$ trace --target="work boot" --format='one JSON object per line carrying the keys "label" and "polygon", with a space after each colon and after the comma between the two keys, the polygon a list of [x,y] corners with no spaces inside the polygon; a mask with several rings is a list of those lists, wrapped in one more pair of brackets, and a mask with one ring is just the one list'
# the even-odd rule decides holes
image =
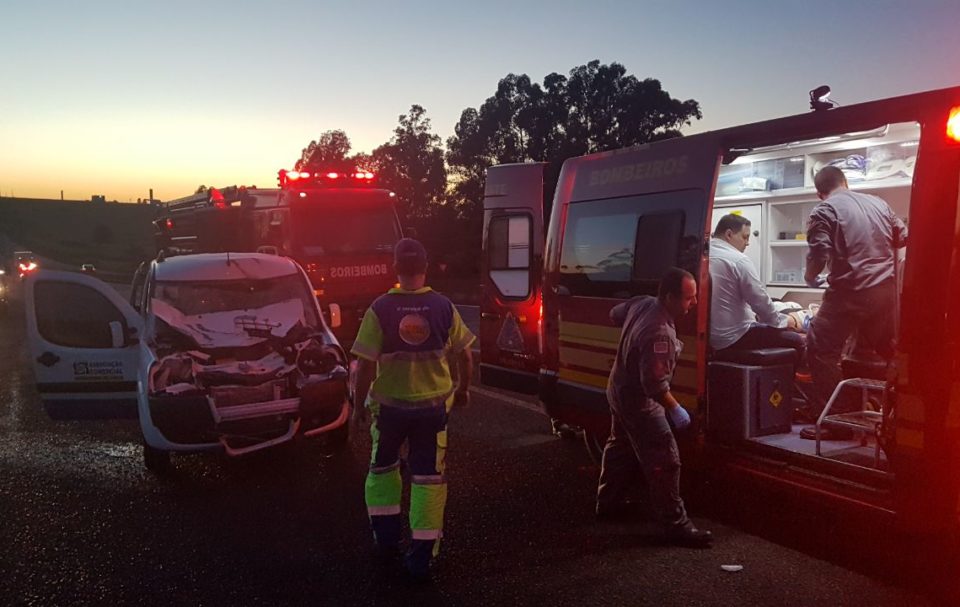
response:
{"label": "work boot", "polygon": [[669,527],[665,533],[666,540],[670,543],[679,546],[695,548],[706,548],[711,546],[713,539],[711,531],[697,529],[690,520],[685,523]]}
{"label": "work boot", "polygon": [[414,555],[408,553],[403,560],[405,577],[410,583],[418,585],[431,583],[433,580],[433,572],[432,561],[424,561],[415,557]]}

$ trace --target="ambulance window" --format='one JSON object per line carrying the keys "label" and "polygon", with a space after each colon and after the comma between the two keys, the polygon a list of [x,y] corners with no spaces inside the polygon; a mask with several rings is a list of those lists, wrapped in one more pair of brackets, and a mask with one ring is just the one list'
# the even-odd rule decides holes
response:
{"label": "ambulance window", "polygon": [[490,278],[504,297],[515,298],[527,298],[530,290],[531,218],[527,215],[512,215],[492,218],[489,225],[487,248]]}
{"label": "ambulance window", "polygon": [[622,198],[570,203],[561,246],[559,283],[567,288],[572,295],[620,298],[643,294],[655,294],[658,282],[668,267],[678,266],[697,274],[703,235],[706,195],[702,190],[684,190],[671,192],[661,192]]}
{"label": "ambulance window", "polygon": [[652,214],[642,216],[638,219],[636,240],[638,244],[634,260],[633,279],[639,281],[651,280],[659,281],[669,268],[677,264],[678,252],[683,232],[684,216],[682,212]]}
{"label": "ambulance window", "polygon": [[631,280],[638,211],[627,206],[621,209],[612,207],[606,202],[571,205],[568,216],[561,257],[561,281],[573,294],[590,295],[601,295],[612,286],[621,288]]}
{"label": "ambulance window", "polygon": [[40,334],[46,341],[60,346],[84,348],[112,348],[112,340],[109,322],[118,321],[126,328],[126,321],[122,314],[109,300],[96,290],[87,286],[73,283],[44,281],[36,284],[34,293],[37,327]]}

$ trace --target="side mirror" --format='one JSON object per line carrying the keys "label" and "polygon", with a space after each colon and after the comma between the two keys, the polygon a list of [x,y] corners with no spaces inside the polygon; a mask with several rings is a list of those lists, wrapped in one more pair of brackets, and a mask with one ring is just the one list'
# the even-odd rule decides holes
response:
{"label": "side mirror", "polygon": [[339,328],[342,324],[342,318],[340,304],[332,303],[328,305],[329,315],[329,320],[331,328]]}
{"label": "side mirror", "polygon": [[139,339],[137,335],[137,329],[133,327],[129,327],[124,330],[123,324],[118,321],[110,321],[108,325],[111,333],[111,347],[116,348],[123,348],[138,343]]}

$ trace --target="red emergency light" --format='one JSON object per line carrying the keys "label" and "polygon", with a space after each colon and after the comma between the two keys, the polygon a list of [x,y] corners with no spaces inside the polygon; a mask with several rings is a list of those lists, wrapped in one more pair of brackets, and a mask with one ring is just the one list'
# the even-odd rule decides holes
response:
{"label": "red emergency light", "polygon": [[215,208],[222,209],[226,208],[228,206],[224,198],[224,194],[215,188],[211,188],[209,192],[209,199]]}
{"label": "red emergency light", "polygon": [[281,187],[285,186],[291,182],[297,182],[302,183],[304,188],[308,184],[320,185],[325,183],[330,184],[334,183],[340,184],[347,180],[351,180],[356,184],[370,185],[375,178],[375,174],[370,171],[358,168],[354,172],[346,173],[335,171],[329,171],[325,172],[319,171],[310,172],[306,171],[288,170],[280,170],[278,173],[278,180]]}
{"label": "red emergency light", "polygon": [[949,138],[956,142],[960,142],[960,106],[956,106],[950,110],[946,126],[946,133]]}

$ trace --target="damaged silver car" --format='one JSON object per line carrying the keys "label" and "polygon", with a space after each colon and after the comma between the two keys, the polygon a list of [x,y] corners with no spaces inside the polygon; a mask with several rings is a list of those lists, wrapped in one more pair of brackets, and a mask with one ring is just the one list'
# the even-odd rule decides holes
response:
{"label": "damaged silver car", "polygon": [[28,336],[40,395],[50,416],[61,419],[138,416],[144,440],[144,462],[149,469],[159,471],[170,466],[170,453],[220,449],[233,457],[305,437],[321,437],[330,452],[344,448],[348,440],[349,397],[347,357],[325,322],[308,279],[298,264],[289,258],[253,253],[220,253],[177,256],[144,264],[135,277],[129,304],[113,287],[84,274],[42,271],[29,279],[27,291]]}

